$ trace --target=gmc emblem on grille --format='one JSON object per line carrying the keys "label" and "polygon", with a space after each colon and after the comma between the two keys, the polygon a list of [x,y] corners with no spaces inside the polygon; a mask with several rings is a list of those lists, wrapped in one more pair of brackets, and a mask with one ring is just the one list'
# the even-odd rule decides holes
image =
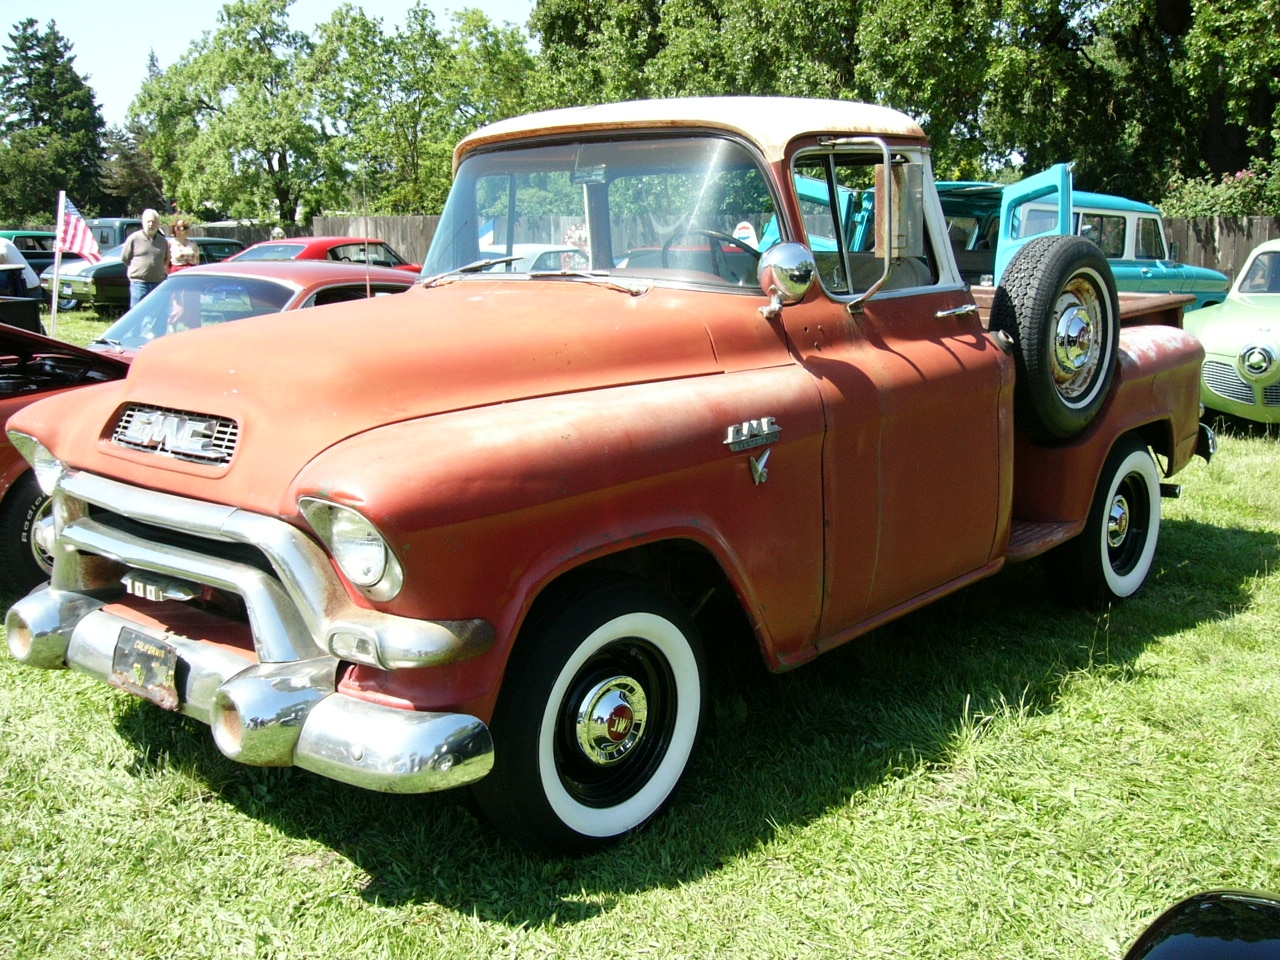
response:
{"label": "gmc emblem on grille", "polygon": [[132,418],[120,439],[129,445],[180,456],[193,456],[208,457],[215,454],[213,443],[219,420],[190,417],[158,411],[137,412]]}

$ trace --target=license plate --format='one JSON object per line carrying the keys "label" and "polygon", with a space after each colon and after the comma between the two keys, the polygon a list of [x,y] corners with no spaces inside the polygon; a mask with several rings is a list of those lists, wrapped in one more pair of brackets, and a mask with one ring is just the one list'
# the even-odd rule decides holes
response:
{"label": "license plate", "polygon": [[60,286],[61,295],[64,297],[70,297],[73,291],[71,285],[68,283],[61,283]]}
{"label": "license plate", "polygon": [[127,627],[121,627],[113,657],[113,666],[110,682],[117,687],[149,700],[166,709],[177,710],[180,703],[175,683],[177,657],[176,650],[164,640],[154,638]]}

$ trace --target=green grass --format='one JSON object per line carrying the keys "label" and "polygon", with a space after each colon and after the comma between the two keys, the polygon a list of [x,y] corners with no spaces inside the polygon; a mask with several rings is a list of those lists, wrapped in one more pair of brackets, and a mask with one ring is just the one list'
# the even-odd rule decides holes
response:
{"label": "green grass", "polygon": [[222,757],[205,727],[70,672],[42,672],[0,658],[0,956],[67,958],[735,957],[1118,958],[1144,925],[1180,896],[1223,884],[1280,891],[1280,573],[1280,449],[1266,434],[1227,436],[1212,466],[1196,461],[1183,475],[1184,498],[1165,502],[1166,518],[1156,570],[1144,593],[1100,617],[1054,603],[1037,564],[1018,566],[782,677],[738,667],[716,681],[713,726],[693,773],[672,810],[613,850],[577,861],[540,860],[508,844],[474,816],[460,794],[396,797],[366,793],[300,771],[247,768]]}
{"label": "green grass", "polygon": [[[56,338],[79,345],[84,345],[98,337],[115,321],[116,317],[99,317],[93,310],[75,310],[69,311],[59,310],[57,317]],[[44,309],[41,315],[41,319],[47,331],[51,329],[52,316],[50,310]]]}

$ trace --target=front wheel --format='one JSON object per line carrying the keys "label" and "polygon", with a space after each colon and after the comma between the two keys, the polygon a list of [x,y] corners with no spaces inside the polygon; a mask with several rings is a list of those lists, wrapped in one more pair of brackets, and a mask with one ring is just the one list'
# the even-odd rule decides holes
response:
{"label": "front wheel", "polygon": [[1160,525],[1160,480],[1155,461],[1147,447],[1137,437],[1118,441],[1105,462],[1085,528],[1080,535],[1045,556],[1052,583],[1068,599],[1094,606],[1131,596],[1143,586],[1153,566]]}
{"label": "front wheel", "polygon": [[43,492],[36,481],[34,473],[28,470],[24,472],[9,490],[0,506],[0,588],[20,596],[50,578],[54,559],[37,535],[43,520],[51,513],[52,501]]}
{"label": "front wheel", "polygon": [[574,598],[556,603],[527,628],[513,653],[491,724],[495,755],[495,769],[473,788],[481,809],[497,827],[527,846],[550,854],[580,854],[608,845],[648,821],[667,804],[688,766],[703,723],[707,678],[700,641],[691,618],[670,596],[646,584],[628,579],[592,584]]}

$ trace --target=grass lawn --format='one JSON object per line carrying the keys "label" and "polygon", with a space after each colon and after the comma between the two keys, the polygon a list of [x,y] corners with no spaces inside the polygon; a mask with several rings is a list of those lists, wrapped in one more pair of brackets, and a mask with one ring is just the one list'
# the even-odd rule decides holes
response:
{"label": "grass lawn", "polygon": [[[401,798],[367,793],[298,770],[245,768],[222,757],[204,726],[72,673],[38,671],[0,657],[0,956],[66,958],[737,957],[1118,958],[1146,924],[1178,897],[1218,885],[1280,890],[1280,450],[1274,435],[1227,434],[1212,466],[1198,460],[1182,474],[1183,499],[1167,501],[1156,571],[1142,594],[1101,617],[1054,603],[1037,563],[1017,566],[782,677],[738,668],[715,684],[711,735],[675,806],[649,827],[609,852],[574,861],[539,860],[503,841],[469,811],[462,793]],[[84,342],[104,330],[102,321],[60,318],[59,333]]]}

